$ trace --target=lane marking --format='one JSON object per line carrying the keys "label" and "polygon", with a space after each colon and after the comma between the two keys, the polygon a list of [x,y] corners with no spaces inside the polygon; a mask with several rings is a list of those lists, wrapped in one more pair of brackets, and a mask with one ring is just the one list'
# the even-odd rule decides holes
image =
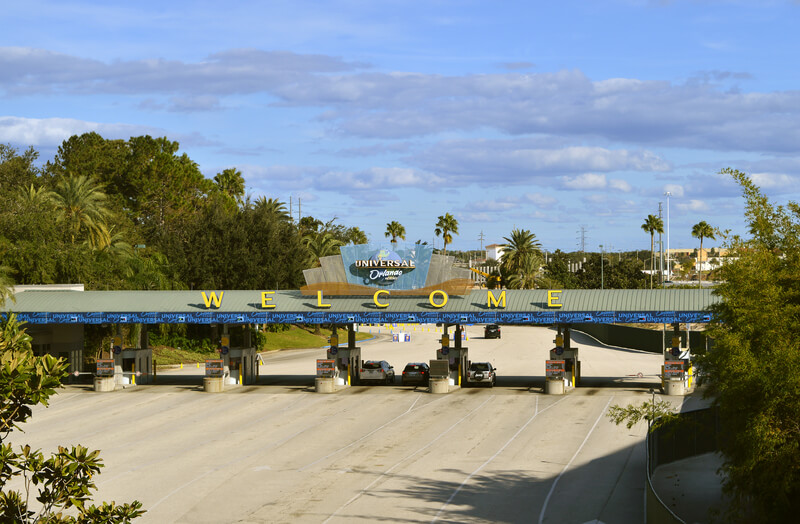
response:
{"label": "lane marking", "polygon": [[555,479],[546,497],[539,515],[538,523],[542,524],[549,501],[560,479],[581,451],[587,442],[589,438],[597,426],[599,422],[603,417],[607,409],[614,397],[613,393],[590,430],[579,447],[570,460]]}
{"label": "lane marking", "polygon": [[[479,410],[487,403],[495,397],[490,395],[490,397],[437,436],[427,444],[402,459],[385,471],[349,500],[341,506],[324,521],[323,524],[328,522],[342,510],[366,493],[373,486],[399,466],[431,446],[451,431],[462,422]],[[538,405],[538,396],[537,403]]]}
{"label": "lane marking", "polygon": [[[321,458],[298,469],[297,471],[302,472],[315,465],[355,445],[371,436],[377,432],[405,416],[413,411],[416,404],[421,398],[423,394],[420,394],[408,410],[394,418],[349,444],[338,449]],[[443,396],[416,409],[422,409],[442,400],[447,397]]]}
{"label": "lane marking", "polygon": [[568,398],[567,395],[540,411],[538,409],[538,405],[539,395],[536,398],[536,406],[534,414],[528,420],[500,449],[480,466],[471,473],[467,477],[451,495],[432,520],[431,523],[436,522],[452,501],[467,483],[478,473],[498,456],[528,427],[539,414],[544,412]]}

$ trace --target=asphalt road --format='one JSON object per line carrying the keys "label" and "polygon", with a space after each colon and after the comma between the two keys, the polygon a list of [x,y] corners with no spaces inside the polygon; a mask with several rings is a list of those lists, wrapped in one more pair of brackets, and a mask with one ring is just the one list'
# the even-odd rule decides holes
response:
{"label": "asphalt road", "polygon": [[[498,369],[498,388],[457,389],[446,395],[431,395],[422,388],[395,386],[356,386],[328,395],[313,393],[314,360],[325,357],[325,350],[296,350],[267,354],[258,385],[231,388],[220,394],[202,393],[200,369],[160,371],[158,385],[139,386],[102,394],[83,386],[69,386],[53,399],[49,408],[36,408],[32,420],[11,440],[51,451],[61,444],[80,444],[99,450],[106,466],[97,480],[97,500],[142,501],[148,512],[139,522],[163,523],[278,522],[487,522],[612,523],[641,522],[643,517],[644,444],[645,424],[630,429],[613,425],[604,415],[609,406],[649,400],[648,388],[657,385],[662,356],[605,347],[577,333],[572,342],[580,348],[585,385],[564,396],[542,395],[544,366],[555,332],[546,328],[504,326],[502,340],[483,340],[481,326],[468,328],[470,355],[472,361],[492,361]],[[418,327],[409,343],[391,343],[385,335],[361,344],[363,359],[387,359],[400,373],[406,362],[434,359],[439,333]]]}

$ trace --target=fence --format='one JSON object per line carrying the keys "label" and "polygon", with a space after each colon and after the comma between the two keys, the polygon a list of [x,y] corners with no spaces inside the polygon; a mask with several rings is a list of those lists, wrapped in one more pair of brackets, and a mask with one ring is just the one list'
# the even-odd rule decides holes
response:
{"label": "fence", "polygon": [[681,413],[677,419],[648,433],[647,439],[646,504],[646,524],[683,524],[684,522],[665,505],[653,488],[651,480],[652,475],[657,466],[698,455],[719,450],[719,440],[722,435],[719,426],[718,410],[714,407],[695,411]]}

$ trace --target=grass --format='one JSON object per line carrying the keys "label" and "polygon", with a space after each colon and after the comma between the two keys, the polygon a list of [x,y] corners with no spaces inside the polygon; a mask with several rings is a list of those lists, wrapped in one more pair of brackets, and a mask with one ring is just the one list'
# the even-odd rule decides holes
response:
{"label": "grass", "polygon": [[[274,333],[270,332],[266,333],[267,341],[259,351],[272,351],[282,349],[293,349],[316,348],[327,346],[331,331],[322,327],[320,330],[321,335],[314,335],[314,327],[296,326],[292,325],[287,331]],[[208,352],[183,350],[164,346],[154,346],[153,351],[153,358],[160,365],[171,365],[203,362],[207,359],[219,358],[219,353],[215,351]],[[338,330],[340,344],[346,344],[347,338],[347,331]],[[372,337],[369,333],[358,332],[355,340],[362,340]]]}

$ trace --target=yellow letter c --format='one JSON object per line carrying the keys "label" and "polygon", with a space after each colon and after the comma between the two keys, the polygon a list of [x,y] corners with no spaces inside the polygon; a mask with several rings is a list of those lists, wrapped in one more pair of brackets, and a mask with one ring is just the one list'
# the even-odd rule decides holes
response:
{"label": "yellow letter c", "polygon": [[379,295],[384,294],[388,295],[390,291],[386,290],[377,290],[373,296],[373,300],[376,306],[380,308],[384,308],[389,306],[388,302],[384,303],[380,302],[379,299]]}

